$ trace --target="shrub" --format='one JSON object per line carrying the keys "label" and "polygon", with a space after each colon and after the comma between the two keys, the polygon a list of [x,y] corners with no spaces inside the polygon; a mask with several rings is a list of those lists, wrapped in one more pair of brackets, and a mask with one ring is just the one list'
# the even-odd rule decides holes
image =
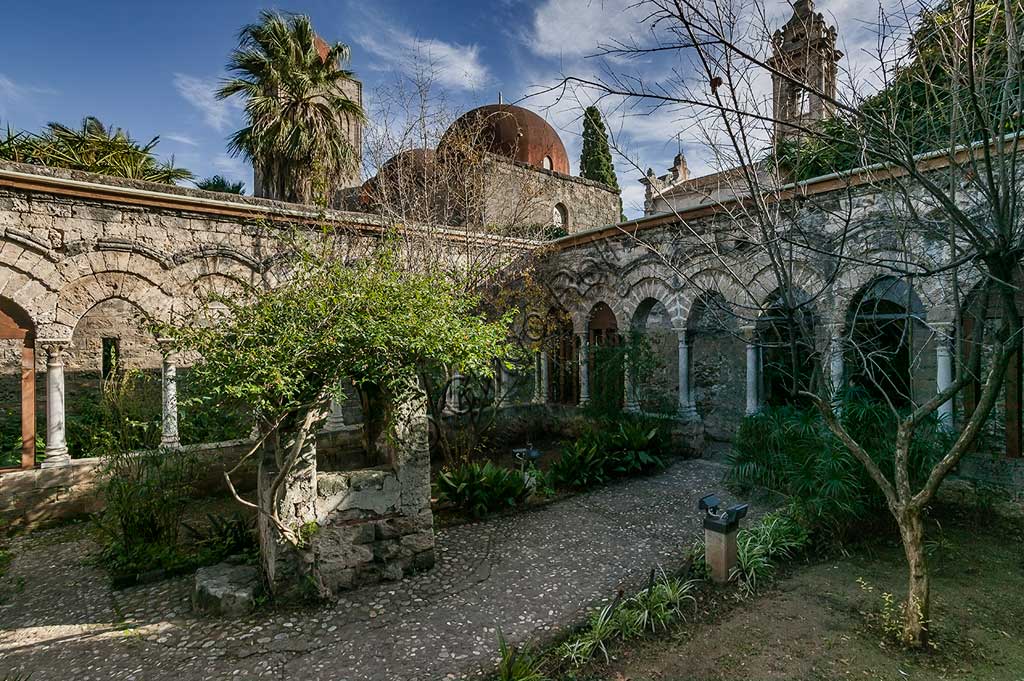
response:
{"label": "shrub", "polygon": [[524,502],[531,492],[527,477],[523,472],[497,466],[489,461],[482,463],[465,463],[442,470],[435,483],[435,494],[441,500],[453,503],[456,507],[474,517],[480,517],[499,510],[512,508]]}
{"label": "shrub", "polygon": [[665,438],[660,424],[649,419],[638,417],[624,417],[620,415],[618,419],[602,421],[573,441],[564,443],[559,458],[552,463],[549,471],[553,481],[558,486],[579,489],[585,489],[602,485],[614,478],[640,474],[662,469],[665,465],[660,444]]}
{"label": "shrub", "polygon": [[[884,498],[864,468],[827,427],[816,409],[777,407],[743,419],[727,462],[730,468],[726,480],[741,487],[757,485],[790,497],[794,515],[814,532],[841,540],[857,524],[887,518]],[[893,475],[893,444],[896,418],[888,408],[852,394],[844,403],[841,418],[852,436],[861,443],[890,479]],[[911,452],[912,484],[920,482],[945,448],[948,436],[942,430],[937,419],[933,418],[919,424]]]}
{"label": "shrub", "polygon": [[697,583],[665,574],[663,570],[651,570],[647,588],[630,597],[624,599],[621,594],[609,604],[591,613],[586,628],[576,636],[562,644],[558,650],[559,658],[577,668],[590,661],[599,653],[608,661],[609,657],[608,645],[616,640],[624,641],[641,636],[649,631],[653,633],[659,628],[666,629],[674,623],[685,620],[684,606],[687,602],[696,603],[691,593]]}
{"label": "shrub", "polygon": [[105,509],[94,517],[104,545],[101,554],[102,560],[117,574],[148,572],[155,569],[176,570],[188,562],[181,554],[178,543],[183,514],[191,494],[197,471],[196,457],[186,452],[157,450],[134,452],[112,449],[104,456],[99,470],[101,491],[105,500]]}
{"label": "shrub", "polygon": [[790,559],[809,544],[809,533],[793,516],[788,508],[764,516],[757,524],[737,532],[737,565],[730,576],[747,596],[754,593],[760,585],[773,576],[780,561]]}
{"label": "shrub", "polygon": [[102,383],[99,399],[95,401],[84,401],[79,411],[67,423],[67,438],[72,456],[76,458],[102,456],[114,450],[127,452],[142,449],[153,449],[159,446],[161,433],[161,401],[159,380],[154,376],[135,369],[113,371]]}
{"label": "shrub", "polygon": [[534,655],[528,647],[517,648],[509,645],[500,629],[498,633],[499,651],[499,662],[495,681],[547,681],[547,677],[543,674],[540,667],[541,663],[540,657]]}
{"label": "shrub", "polygon": [[197,528],[183,522],[183,526],[191,536],[191,543],[197,551],[196,562],[204,564],[216,563],[230,556],[239,556],[254,563],[258,557],[258,539],[256,529],[255,518],[249,518],[237,512],[235,514],[225,517],[207,513],[207,527]]}
{"label": "shrub", "polygon": [[608,463],[608,453],[597,440],[585,437],[570,443],[563,444],[559,458],[552,463],[549,469],[549,474],[555,486],[577,489],[587,489],[605,484],[609,479],[606,470]]}

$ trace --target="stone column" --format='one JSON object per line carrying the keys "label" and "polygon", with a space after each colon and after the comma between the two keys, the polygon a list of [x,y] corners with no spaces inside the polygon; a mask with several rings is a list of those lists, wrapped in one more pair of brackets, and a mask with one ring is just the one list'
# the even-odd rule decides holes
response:
{"label": "stone column", "polygon": [[844,346],[843,342],[841,326],[836,325],[832,327],[829,349],[829,367],[830,395],[834,402],[837,400],[845,386]]}
{"label": "stone column", "polygon": [[678,379],[679,383],[678,394],[678,416],[685,420],[689,420],[698,418],[695,402],[692,397],[690,381],[690,356],[687,335],[685,331],[679,333],[678,344]]}
{"label": "stone column", "polygon": [[45,458],[40,467],[46,468],[67,466],[71,464],[65,437],[64,353],[69,342],[65,340],[39,340],[47,355],[46,368],[46,410],[47,416]]}
{"label": "stone column", "polygon": [[323,431],[336,431],[343,430],[346,424],[345,421],[343,406],[344,402],[332,396],[330,404],[330,412],[325,422]]}
{"label": "stone column", "polygon": [[541,351],[539,356],[540,366],[540,399],[541,403],[547,404],[550,400],[549,364],[547,351]]}
{"label": "stone column", "polygon": [[461,400],[461,387],[462,377],[460,372],[456,370],[453,372],[446,396],[444,412],[450,415],[461,413],[462,409]]}
{"label": "stone column", "polygon": [[589,369],[589,343],[586,334],[579,334],[580,345],[579,346],[579,398],[578,402],[580,406],[588,404],[590,400]]}
{"label": "stone column", "polygon": [[760,355],[759,348],[756,342],[756,336],[753,327],[747,327],[744,331],[746,342],[746,415],[753,415],[759,411]]}
{"label": "stone column", "polygon": [[[938,394],[949,388],[953,382],[953,369],[952,354],[950,350],[950,343],[951,339],[945,328],[937,329],[936,342],[936,357],[937,361],[936,388]],[[952,430],[954,423],[954,401],[950,399],[940,405],[937,411],[943,428]]]}
{"label": "stone column", "polygon": [[178,412],[176,366],[176,359],[174,354],[173,343],[171,339],[157,339],[162,356],[162,424],[161,447],[176,449],[181,446],[178,427]]}
{"label": "stone column", "polygon": [[638,413],[641,409],[637,398],[636,389],[634,378],[633,366],[630,360],[628,353],[626,353],[623,360],[624,382],[624,411],[631,413]]}

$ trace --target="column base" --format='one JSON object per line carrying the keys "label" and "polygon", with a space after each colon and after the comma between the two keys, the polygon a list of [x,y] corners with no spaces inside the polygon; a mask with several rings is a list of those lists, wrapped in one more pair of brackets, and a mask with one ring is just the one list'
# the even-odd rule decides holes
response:
{"label": "column base", "polygon": [[66,467],[71,465],[71,458],[66,447],[61,450],[53,450],[45,452],[45,459],[40,465],[41,468],[53,468]]}
{"label": "column base", "polygon": [[589,397],[581,397],[578,401],[577,405],[581,407],[586,406],[590,401]]}
{"label": "column base", "polygon": [[160,447],[164,449],[181,449],[182,446],[180,440],[176,438],[174,439],[161,440]]}
{"label": "column base", "polygon": [[700,417],[695,405],[683,405],[678,408],[677,415],[680,420],[687,421],[699,421]]}
{"label": "column base", "polygon": [[633,414],[637,414],[641,412],[639,403],[633,402],[629,402],[625,404],[624,409],[625,412]]}

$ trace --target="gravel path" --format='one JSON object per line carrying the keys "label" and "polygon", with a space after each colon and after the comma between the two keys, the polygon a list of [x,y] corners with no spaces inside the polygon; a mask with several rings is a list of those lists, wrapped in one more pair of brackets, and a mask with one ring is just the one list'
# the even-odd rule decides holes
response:
{"label": "gravel path", "polygon": [[512,642],[544,637],[579,620],[587,608],[622,586],[631,589],[641,584],[652,565],[676,565],[701,526],[695,501],[709,490],[720,490],[721,467],[700,460],[680,461],[661,475],[627,481],[521,514],[445,529],[437,533],[438,566],[405,580],[355,590],[320,608],[266,610],[236,621],[194,617],[189,608],[190,576],[119,591],[112,591],[104,574],[87,562],[95,547],[82,524],[15,538],[9,548],[15,558],[0,585],[0,674],[31,672],[32,681],[117,679],[147,681],[210,679],[381,680],[452,679],[479,673],[493,664],[498,626]]}

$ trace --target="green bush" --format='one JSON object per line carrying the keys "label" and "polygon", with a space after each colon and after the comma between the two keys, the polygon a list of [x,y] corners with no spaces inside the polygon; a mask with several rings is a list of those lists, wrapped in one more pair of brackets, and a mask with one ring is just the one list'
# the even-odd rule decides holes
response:
{"label": "green bush", "polygon": [[111,450],[126,451],[155,448],[160,444],[161,430],[161,391],[159,379],[153,375],[134,369],[113,371],[102,383],[99,399],[94,401],[84,400],[73,417],[67,420],[67,439],[71,455],[76,458],[102,456]]}
{"label": "green bush", "polygon": [[602,421],[573,441],[563,443],[560,457],[553,462],[549,470],[553,483],[557,486],[575,489],[586,489],[602,485],[617,477],[625,477],[659,470],[665,467],[661,444],[666,438],[659,423],[645,418],[620,416],[618,420]]}
{"label": "green bush", "polygon": [[696,603],[691,593],[696,585],[695,581],[667,575],[660,569],[651,571],[648,586],[643,590],[628,598],[619,597],[604,607],[591,613],[585,629],[559,647],[557,653],[559,658],[573,667],[580,667],[600,654],[606,661],[610,660],[608,645],[613,642],[629,640],[685,620],[684,607],[686,603]]}
{"label": "green bush", "polygon": [[196,554],[195,562],[203,564],[213,564],[221,561],[230,556],[239,556],[254,563],[258,558],[258,538],[255,519],[236,513],[226,517],[207,513],[207,524],[205,528],[198,528],[186,523],[181,523],[190,536],[190,543]]}
{"label": "green bush", "polygon": [[[728,459],[727,482],[740,487],[761,486],[789,497],[796,517],[814,532],[841,540],[857,525],[886,518],[884,497],[861,464],[831,432],[816,409],[777,407],[743,419]],[[868,452],[891,480],[893,475],[893,446],[897,421],[888,407],[853,395],[844,402],[841,418],[848,431]],[[913,484],[920,483],[947,446],[949,436],[941,429],[938,419],[931,417],[918,426],[911,451],[910,470]]]}
{"label": "green bush", "polygon": [[792,515],[788,508],[766,515],[757,523],[748,528],[744,528],[737,533],[737,564],[730,577],[739,584],[741,589],[748,595],[756,591],[761,584],[772,577],[781,561],[791,559],[808,545],[810,540],[809,533]]}
{"label": "green bush", "polygon": [[608,466],[608,451],[602,447],[601,443],[588,438],[584,438],[563,444],[559,458],[552,463],[548,471],[554,486],[575,489],[587,489],[605,484],[609,479],[606,470]]}
{"label": "green bush", "polygon": [[541,672],[541,658],[533,653],[528,647],[514,647],[509,645],[499,628],[498,636],[499,650],[499,661],[495,681],[547,681],[547,677]]}
{"label": "green bush", "polygon": [[178,542],[183,513],[190,498],[197,475],[197,462],[194,455],[182,451],[149,450],[130,452],[116,448],[106,451],[99,469],[100,488],[105,501],[105,509],[95,516],[95,523],[100,532],[102,545],[101,560],[117,575],[137,574],[159,569],[175,571],[192,561],[183,555]]}
{"label": "green bush", "polygon": [[521,471],[499,467],[487,460],[485,463],[467,463],[454,466],[441,471],[435,483],[435,493],[439,500],[451,502],[460,510],[474,517],[481,517],[496,511],[510,509],[524,502],[530,494],[531,490],[526,475]]}

